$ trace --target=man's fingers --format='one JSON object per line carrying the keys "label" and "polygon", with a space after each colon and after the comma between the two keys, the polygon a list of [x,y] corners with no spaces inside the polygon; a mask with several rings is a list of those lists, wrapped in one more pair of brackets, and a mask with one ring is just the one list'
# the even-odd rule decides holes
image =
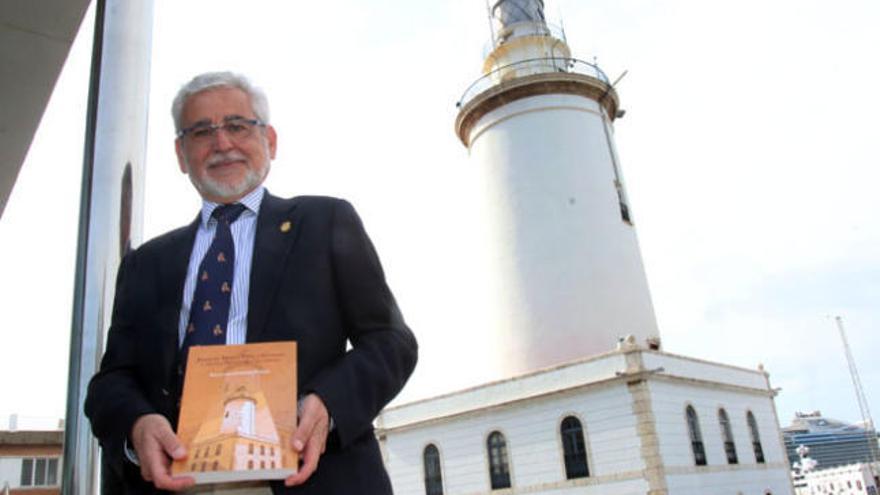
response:
{"label": "man's fingers", "polygon": [[[172,433],[173,440],[161,438],[155,438],[155,448],[146,460],[142,462],[142,475],[147,469],[147,474],[143,477],[148,481],[152,481],[156,488],[173,491],[179,491],[193,486],[195,483],[194,479],[190,477],[173,477],[171,474],[171,467],[172,459],[166,454],[169,449],[180,455],[183,450],[176,438]],[[185,451],[182,456],[185,457]]]}
{"label": "man's fingers", "polygon": [[163,450],[170,458],[177,460],[186,457],[186,451],[185,449],[177,437],[170,428],[164,429],[158,432],[157,433],[157,439]]}
{"label": "man's fingers", "polygon": [[191,487],[196,483],[193,477],[173,477],[163,474],[162,476],[158,477],[154,480],[154,485],[160,489],[172,491],[180,491]]}
{"label": "man's fingers", "polygon": [[316,470],[320,456],[325,450],[329,426],[329,415],[327,410],[320,398],[314,394],[310,394],[303,399],[299,413],[298,426],[292,438],[291,442],[295,450],[301,454],[301,464],[297,473],[285,479],[285,486],[292,486],[304,483]]}
{"label": "man's fingers", "polygon": [[[298,420],[298,425],[292,440],[292,444],[295,450],[302,452],[309,441],[315,433],[316,429],[326,430],[329,422],[329,415],[322,401],[315,394],[309,394],[303,399]],[[323,445],[320,450],[323,451]],[[326,431],[324,435],[326,438]]]}
{"label": "man's fingers", "polygon": [[298,472],[285,480],[285,486],[291,486],[299,485],[304,482],[313,474],[317,467],[321,453],[323,441],[319,438],[312,438],[306,446],[303,452],[302,463],[299,468]]}
{"label": "man's fingers", "polygon": [[157,414],[150,414],[141,417],[137,420],[132,430],[131,439],[141,464],[141,475],[147,481],[151,481],[157,488],[175,491],[185,489],[195,484],[192,477],[172,477],[170,470],[172,459],[181,459],[186,457],[186,450],[179,441],[166,418]]}
{"label": "man's fingers", "polygon": [[306,443],[311,436],[316,425],[316,420],[312,417],[308,421],[304,418],[300,421],[292,440],[292,445],[296,451],[302,453],[306,444]]}
{"label": "man's fingers", "polygon": [[165,455],[161,452],[160,448],[157,442],[153,442],[151,447],[148,442],[145,442],[144,447],[138,453],[141,465],[141,473],[144,479],[155,483],[162,479],[163,474],[169,464],[166,459]]}

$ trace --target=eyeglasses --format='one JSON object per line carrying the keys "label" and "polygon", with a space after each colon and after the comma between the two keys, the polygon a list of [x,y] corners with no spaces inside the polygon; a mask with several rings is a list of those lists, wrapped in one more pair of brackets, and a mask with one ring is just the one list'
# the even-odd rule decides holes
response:
{"label": "eyeglasses", "polygon": [[188,137],[193,141],[199,143],[207,143],[212,141],[216,137],[219,130],[223,131],[227,137],[233,140],[242,140],[250,137],[256,127],[264,127],[267,125],[258,119],[235,118],[231,118],[219,124],[199,123],[181,130],[177,134],[178,139]]}

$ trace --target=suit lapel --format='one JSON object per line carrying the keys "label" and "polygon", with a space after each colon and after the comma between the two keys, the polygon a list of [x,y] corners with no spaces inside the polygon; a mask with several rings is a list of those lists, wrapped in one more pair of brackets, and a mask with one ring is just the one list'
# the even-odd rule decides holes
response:
{"label": "suit lapel", "polygon": [[260,208],[257,224],[249,288],[247,342],[258,342],[260,335],[264,332],[268,316],[273,304],[286,266],[287,258],[298,235],[299,230],[293,214],[297,204],[295,200],[286,201],[266,193]]}

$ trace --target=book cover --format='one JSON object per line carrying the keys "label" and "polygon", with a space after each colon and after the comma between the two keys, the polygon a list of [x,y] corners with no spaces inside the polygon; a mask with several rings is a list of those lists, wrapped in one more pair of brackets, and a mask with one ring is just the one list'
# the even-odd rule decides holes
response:
{"label": "book cover", "polygon": [[177,435],[188,451],[188,458],[172,463],[172,475],[193,476],[197,484],[253,480],[283,479],[295,473],[298,465],[298,455],[291,446],[291,438],[295,430],[297,410],[296,342],[275,342],[237,345],[194,346],[190,348],[183,390]]}

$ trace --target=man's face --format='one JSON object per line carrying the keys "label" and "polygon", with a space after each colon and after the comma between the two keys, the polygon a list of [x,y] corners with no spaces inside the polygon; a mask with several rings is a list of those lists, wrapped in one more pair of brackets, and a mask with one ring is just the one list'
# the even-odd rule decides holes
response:
{"label": "man's face", "polygon": [[[254,127],[253,131],[244,136],[227,132],[223,129],[217,129],[211,138],[196,138],[194,133],[188,133],[175,141],[180,170],[189,175],[191,181],[204,199],[219,203],[232,203],[252,191],[262,183],[269,171],[271,159],[275,158],[276,144],[276,132],[268,125],[264,127]],[[235,88],[214,88],[192,95],[185,103],[182,116],[182,127],[186,129],[196,125],[205,125],[223,124],[235,119],[256,119],[249,98],[245,92]]]}

